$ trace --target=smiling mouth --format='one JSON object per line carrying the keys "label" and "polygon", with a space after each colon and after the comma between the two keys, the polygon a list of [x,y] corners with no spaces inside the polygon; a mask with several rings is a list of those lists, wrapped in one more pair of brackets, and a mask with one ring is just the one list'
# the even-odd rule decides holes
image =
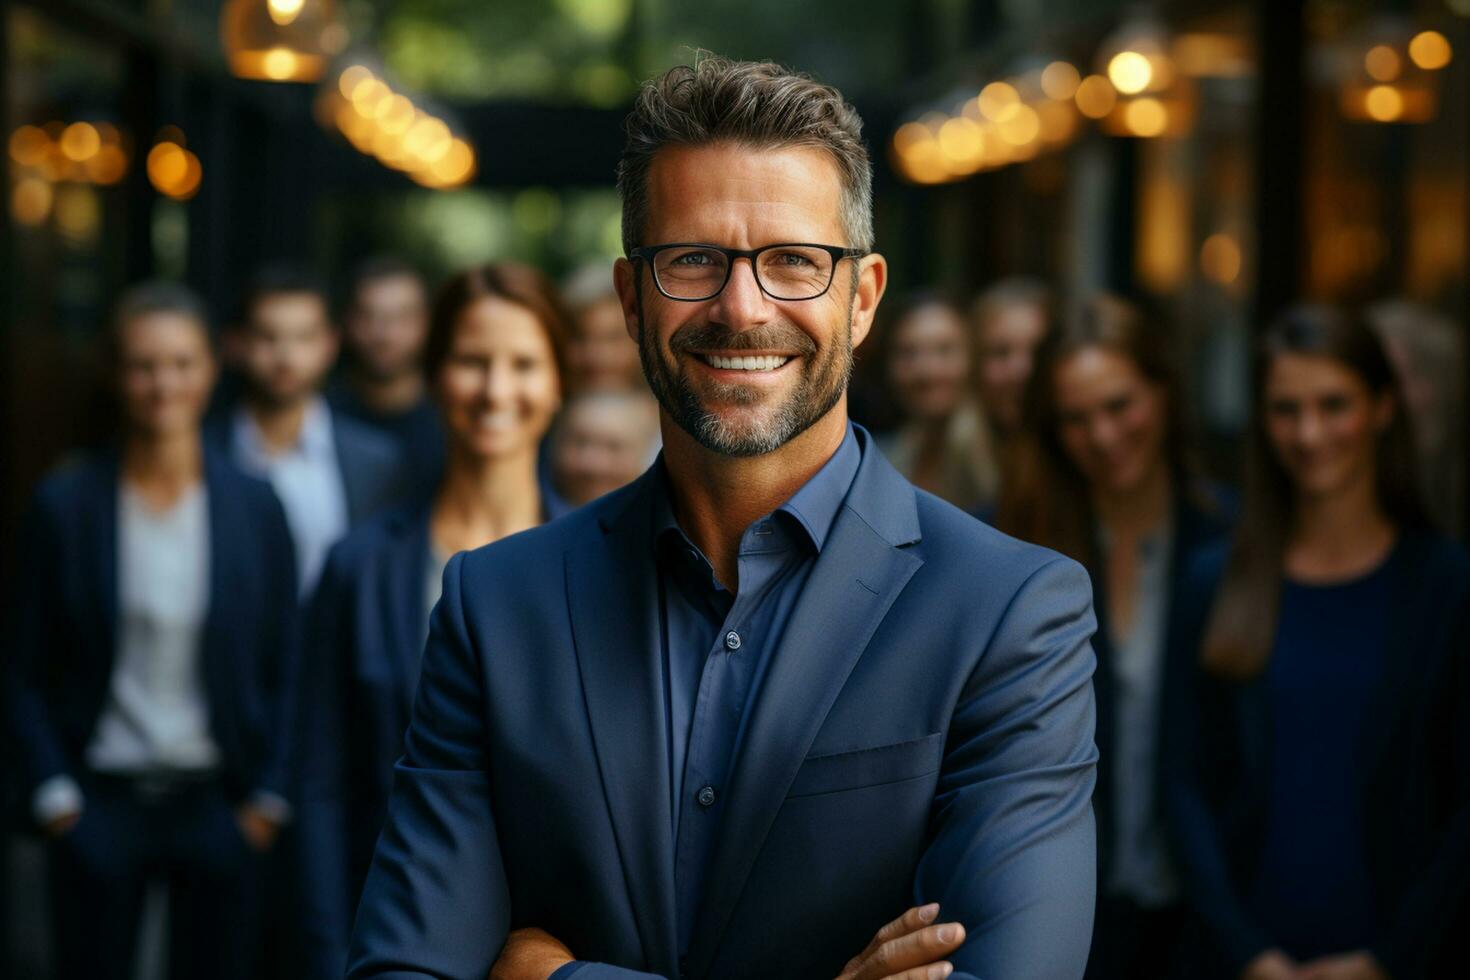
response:
{"label": "smiling mouth", "polygon": [[791,360],[791,356],[783,355],[761,355],[727,356],[711,354],[695,354],[699,360],[709,366],[720,370],[749,371],[755,372],[776,370]]}

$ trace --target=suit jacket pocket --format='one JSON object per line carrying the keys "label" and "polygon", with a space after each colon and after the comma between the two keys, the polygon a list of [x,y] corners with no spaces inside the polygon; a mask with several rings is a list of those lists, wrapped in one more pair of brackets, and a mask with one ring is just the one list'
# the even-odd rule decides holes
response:
{"label": "suit jacket pocket", "polygon": [[913,740],[858,750],[809,757],[804,761],[791,785],[787,798],[815,795],[897,782],[934,772],[939,768],[943,746],[943,732],[937,732]]}

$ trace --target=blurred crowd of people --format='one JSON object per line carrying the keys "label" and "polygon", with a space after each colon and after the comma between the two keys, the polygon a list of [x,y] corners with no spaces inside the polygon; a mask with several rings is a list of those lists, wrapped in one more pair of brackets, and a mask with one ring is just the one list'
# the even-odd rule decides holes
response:
{"label": "blurred crowd of people", "polygon": [[[200,301],[176,283],[144,282],[123,294],[104,340],[120,425],[115,447],[70,459],[41,483],[26,521],[9,611],[3,707],[16,823],[45,837],[57,977],[132,977],[149,882],[168,883],[170,966],[175,977],[342,976],[354,905],[379,831],[416,684],[419,657],[448,557],[549,520],[631,481],[658,458],[660,417],[606,265],[580,271],[559,286],[529,266],[499,262],[462,271],[431,291],[410,263],[378,257],[355,271],[336,310],[323,283],[293,266],[261,268],[234,324],[216,335]],[[1317,305],[1291,309],[1260,331],[1254,410],[1239,480],[1207,480],[1191,439],[1172,332],[1159,316],[1111,294],[1059,299],[1040,281],[999,281],[967,304],[933,291],[893,299],[874,348],[883,394],[903,421],[878,435],[886,455],[912,482],[1005,531],[1079,559],[1092,574],[1096,604],[1099,900],[1090,977],[1238,977],[1250,980],[1450,976],[1470,907],[1470,562],[1431,519],[1464,503],[1458,333],[1399,303],[1356,314]]]}

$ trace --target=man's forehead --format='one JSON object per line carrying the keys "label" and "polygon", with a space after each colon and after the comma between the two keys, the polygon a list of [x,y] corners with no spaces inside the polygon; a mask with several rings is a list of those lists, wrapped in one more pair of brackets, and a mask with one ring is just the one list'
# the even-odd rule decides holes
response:
{"label": "man's forehead", "polygon": [[829,152],[815,147],[758,148],[727,142],[710,144],[666,147],[653,156],[648,174],[648,244],[677,240],[711,241],[731,247],[750,247],[775,241],[810,241],[845,245],[841,219],[841,173]]}

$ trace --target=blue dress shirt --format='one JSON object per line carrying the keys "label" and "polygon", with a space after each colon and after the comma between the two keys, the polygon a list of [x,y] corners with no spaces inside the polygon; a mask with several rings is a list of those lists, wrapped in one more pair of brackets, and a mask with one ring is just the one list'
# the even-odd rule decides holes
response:
{"label": "blue dress shirt", "polygon": [[[733,593],[717,579],[710,561],[682,530],[675,517],[667,475],[660,463],[654,505],[654,544],[657,561],[672,796],[675,886],[680,956],[688,952],[707,868],[719,830],[727,779],[748,716],[769,662],[858,470],[863,452],[850,424],[843,442],[819,471],[776,510],[752,523],[741,536],[738,557],[738,590]],[[553,973],[553,980],[565,980],[582,965],[574,962]]]}

